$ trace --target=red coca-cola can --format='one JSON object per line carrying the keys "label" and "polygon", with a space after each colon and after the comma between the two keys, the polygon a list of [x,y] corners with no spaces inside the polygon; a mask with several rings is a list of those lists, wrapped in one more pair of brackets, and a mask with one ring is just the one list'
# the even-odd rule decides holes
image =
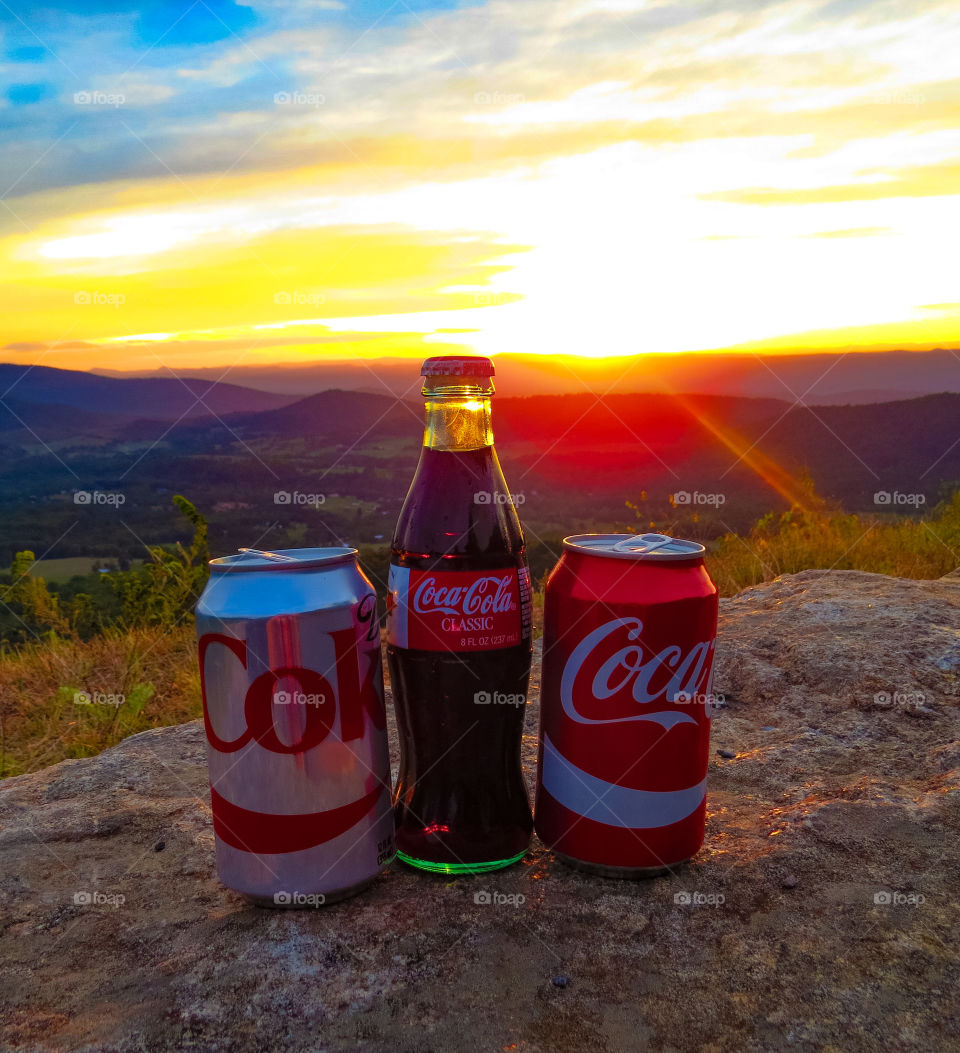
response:
{"label": "red coca-cola can", "polygon": [[562,557],[546,582],[539,752],[535,823],[538,835],[563,861],[592,872],[615,877],[651,876],[689,859],[703,844],[710,726],[713,704],[711,684],[718,611],[718,591],[703,563],[703,545],[650,532],[642,535],[589,534],[566,537]]}

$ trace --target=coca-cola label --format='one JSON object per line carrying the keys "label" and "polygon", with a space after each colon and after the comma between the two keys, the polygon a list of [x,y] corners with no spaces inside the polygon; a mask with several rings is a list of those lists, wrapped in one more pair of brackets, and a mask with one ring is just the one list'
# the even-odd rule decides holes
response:
{"label": "coca-cola label", "polygon": [[[710,675],[715,641],[711,639],[695,643],[686,651],[673,643],[656,651],[643,641],[643,621],[635,617],[613,619],[587,633],[572,650],[562,671],[560,694],[564,712],[571,721],[581,724],[606,724],[651,721],[667,729],[679,723],[697,723],[691,713],[695,704],[701,705],[708,720],[712,715],[706,686]],[[685,709],[652,708],[658,703],[662,706],[684,705]]]}
{"label": "coca-cola label", "polygon": [[386,628],[388,643],[404,648],[429,651],[472,651],[498,649],[517,645],[530,634],[529,587],[525,568],[512,567],[493,570],[447,571],[428,571],[390,565]]}
{"label": "coca-cola label", "polygon": [[[303,852],[332,842],[361,823],[389,825],[383,814],[389,810],[389,775],[382,692],[378,621],[374,594],[370,593],[354,609],[354,623],[329,631],[319,615],[277,615],[247,622],[243,638],[220,632],[201,632],[198,643],[200,682],[210,770],[212,814],[219,854],[225,846],[239,852],[270,856]],[[223,860],[225,883],[248,880],[249,874],[235,874]],[[367,848],[354,834],[359,853]]]}
{"label": "coca-cola label", "polygon": [[[705,796],[706,780],[695,744],[706,741],[711,713],[706,699],[714,648],[714,639],[697,642],[685,648],[677,644],[651,646],[644,638],[644,623],[639,617],[613,618],[585,633],[566,658],[559,678],[559,702],[565,721],[555,709],[544,724],[540,781],[555,801],[573,813],[599,823],[633,829],[652,829],[671,825],[698,810]],[[548,685],[552,699],[555,673],[551,667]],[[657,725],[656,729],[642,729],[643,724]]]}

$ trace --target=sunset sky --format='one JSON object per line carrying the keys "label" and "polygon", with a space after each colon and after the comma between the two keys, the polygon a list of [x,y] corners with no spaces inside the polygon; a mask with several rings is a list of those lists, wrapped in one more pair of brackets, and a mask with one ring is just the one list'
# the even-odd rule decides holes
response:
{"label": "sunset sky", "polygon": [[41,6],[10,1],[0,6],[3,58],[0,241],[4,360],[74,368],[142,369],[240,365],[431,353],[452,349],[598,356],[731,348],[929,347],[960,344],[956,238],[960,205],[960,4],[844,0],[769,3],[656,0],[497,0],[487,3],[289,0],[242,5],[226,0],[53,0]]}

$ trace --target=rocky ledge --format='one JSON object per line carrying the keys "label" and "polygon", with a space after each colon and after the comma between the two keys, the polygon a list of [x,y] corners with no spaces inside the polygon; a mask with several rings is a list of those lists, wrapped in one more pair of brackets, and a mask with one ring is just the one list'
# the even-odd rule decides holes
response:
{"label": "rocky ledge", "polygon": [[[707,843],[696,860],[667,877],[636,883],[602,880],[570,871],[537,842],[521,866],[486,878],[446,880],[392,866],[363,896],[312,913],[251,908],[215,881],[202,726],[197,722],[136,735],[101,755],[8,780],[0,788],[2,1047],[19,1050],[337,1050],[360,1047],[376,1051],[519,1050],[888,1050],[960,1047],[957,883],[960,816],[960,577],[915,582],[855,572],[811,572],[781,578],[724,601],[716,689],[727,702],[714,719]],[[535,698],[528,707],[525,765],[532,785],[537,712]],[[479,889],[504,894],[500,904],[474,903]],[[79,891],[100,902],[74,903]]]}

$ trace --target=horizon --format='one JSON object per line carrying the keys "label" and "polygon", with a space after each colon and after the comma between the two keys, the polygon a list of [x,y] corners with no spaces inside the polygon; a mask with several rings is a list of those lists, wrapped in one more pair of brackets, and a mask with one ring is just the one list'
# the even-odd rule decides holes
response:
{"label": "horizon", "polygon": [[5,14],[6,91],[0,248],[6,325],[0,352],[17,364],[134,373],[416,359],[449,352],[562,358],[587,375],[592,363],[642,355],[795,354],[960,347],[960,305],[942,254],[944,210],[956,205],[960,83],[954,72],[960,13],[932,2],[859,9],[836,3],[695,9],[671,0],[530,0],[526,3],[252,4],[223,0],[182,10],[162,0],[97,10],[73,0],[54,0],[18,21]]}
{"label": "horizon", "polygon": [[[680,353],[592,359],[503,354],[495,356],[497,393],[503,396],[590,394],[602,400],[607,395],[647,394],[668,397],[706,395],[779,400],[799,405],[863,404],[889,402],[960,391],[960,356],[951,347],[924,351],[902,349],[880,352],[863,349],[769,356],[746,353]],[[3,396],[31,400],[21,383],[29,377],[43,389],[42,370],[70,375],[119,380],[193,380],[234,387],[301,398],[332,390],[364,391],[401,398],[419,396],[420,373],[410,356],[382,358],[373,363],[351,359],[328,359],[309,362],[243,363],[225,369],[203,365],[174,371],[164,366],[151,369],[70,369],[43,361],[34,364],[0,361],[9,381]]]}

